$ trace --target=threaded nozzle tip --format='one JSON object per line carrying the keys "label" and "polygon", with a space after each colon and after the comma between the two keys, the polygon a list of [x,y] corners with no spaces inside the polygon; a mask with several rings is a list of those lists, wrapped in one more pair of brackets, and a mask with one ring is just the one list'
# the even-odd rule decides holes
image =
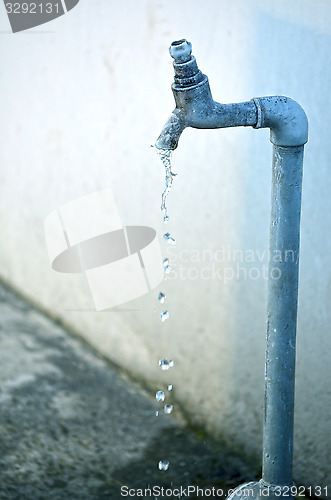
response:
{"label": "threaded nozzle tip", "polygon": [[188,61],[191,59],[192,45],[192,44],[185,39],[182,39],[177,41],[172,42],[171,46],[170,46],[169,50],[171,57],[176,60],[174,61],[177,63],[183,63]]}

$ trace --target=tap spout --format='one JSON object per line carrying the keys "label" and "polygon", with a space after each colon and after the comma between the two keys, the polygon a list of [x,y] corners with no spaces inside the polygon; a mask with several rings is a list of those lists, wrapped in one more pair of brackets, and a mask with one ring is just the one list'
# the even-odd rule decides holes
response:
{"label": "tap spout", "polygon": [[162,130],[160,135],[155,143],[155,147],[159,149],[169,150],[173,150],[177,148],[178,142],[181,134],[187,125],[186,125],[180,110],[176,108],[172,113],[168,119]]}

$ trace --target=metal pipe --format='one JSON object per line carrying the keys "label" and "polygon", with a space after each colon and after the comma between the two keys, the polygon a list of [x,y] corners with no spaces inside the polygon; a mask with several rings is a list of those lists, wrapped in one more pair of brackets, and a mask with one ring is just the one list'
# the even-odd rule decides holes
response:
{"label": "metal pipe", "polygon": [[298,282],[300,221],[303,151],[303,146],[293,147],[285,147],[273,145],[272,185],[272,203],[270,229],[270,257],[268,283],[268,310],[266,348],[264,421],[263,440],[263,470],[262,479],[265,484],[283,486],[292,484],[293,419],[294,411],[295,357]]}
{"label": "metal pipe", "polygon": [[[273,145],[272,205],[270,231],[270,255],[278,254],[278,258],[269,263],[268,295],[265,385],[265,413],[263,435],[263,471],[261,481],[240,486],[229,498],[241,498],[253,495],[253,499],[262,498],[268,495],[269,499],[283,497],[289,499],[289,490],[284,493],[283,487],[292,486],[293,420],[294,409],[295,349],[298,288],[299,244],[301,196],[303,157],[303,147],[308,139],[308,121],[305,113],[299,104],[290,98],[282,96],[273,96],[253,99],[247,102],[232,104],[220,104],[213,100],[207,76],[199,71],[195,58],[191,54],[191,44],[184,39],[172,43],[169,51],[174,60],[175,79],[172,86],[176,107],[158,137],[155,146],[160,149],[176,149],[182,131],[187,127],[200,128],[218,128],[242,126],[251,126],[255,128],[270,128],[270,139]],[[250,489],[245,495],[245,486]]]}

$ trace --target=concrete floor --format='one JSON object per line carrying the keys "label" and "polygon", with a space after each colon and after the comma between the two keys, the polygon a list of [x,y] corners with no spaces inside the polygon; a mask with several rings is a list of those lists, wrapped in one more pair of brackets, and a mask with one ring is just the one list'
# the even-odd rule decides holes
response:
{"label": "concrete floor", "polygon": [[[121,499],[121,485],[139,490],[150,486],[177,487],[195,485],[205,488],[222,488],[224,492],[246,480],[256,480],[258,472],[229,450],[202,437],[188,428],[178,409],[170,415],[155,416],[155,411],[161,407],[155,400],[154,393],[144,390],[78,339],[33,308],[4,286],[0,284],[0,499],[35,500]],[[161,458],[171,461],[168,471],[159,471],[157,465]]]}

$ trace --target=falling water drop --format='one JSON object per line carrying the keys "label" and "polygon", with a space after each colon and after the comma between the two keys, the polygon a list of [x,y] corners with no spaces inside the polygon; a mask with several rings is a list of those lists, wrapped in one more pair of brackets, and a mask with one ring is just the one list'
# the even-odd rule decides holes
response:
{"label": "falling water drop", "polygon": [[169,404],[166,404],[164,407],[164,412],[165,414],[169,414],[172,413],[173,409],[173,405]]}
{"label": "falling water drop", "polygon": [[163,236],[165,240],[166,240],[168,244],[175,245],[176,243],[176,242],[175,238],[170,235],[170,233],[165,233]]}
{"label": "falling water drop", "polygon": [[158,464],[159,471],[160,470],[164,470],[164,471],[168,470],[170,464],[169,461],[165,460],[160,460]]}
{"label": "falling water drop", "polygon": [[159,411],[156,411],[155,414],[157,416],[159,416]]}
{"label": "falling water drop", "polygon": [[163,391],[159,391],[157,392],[156,393],[156,400],[160,402],[161,401],[162,403],[165,399],[165,393]]}
{"label": "falling water drop", "polygon": [[159,360],[159,365],[160,367],[163,371],[168,370],[174,366],[174,362],[173,360],[163,359],[161,360]]}
{"label": "falling water drop", "polygon": [[164,272],[167,274],[169,274],[171,270],[171,268],[169,264],[169,259],[167,258],[166,257],[163,261]]}
{"label": "falling water drop", "polygon": [[169,317],[169,312],[167,311],[163,311],[160,316],[160,318],[161,322],[162,322],[166,321]]}
{"label": "falling water drop", "polygon": [[165,303],[166,297],[166,295],[162,292],[160,292],[158,296],[158,300],[161,304]]}
{"label": "falling water drop", "polygon": [[170,383],[167,388],[169,392],[172,391],[173,387],[172,383],[171,385]]}

